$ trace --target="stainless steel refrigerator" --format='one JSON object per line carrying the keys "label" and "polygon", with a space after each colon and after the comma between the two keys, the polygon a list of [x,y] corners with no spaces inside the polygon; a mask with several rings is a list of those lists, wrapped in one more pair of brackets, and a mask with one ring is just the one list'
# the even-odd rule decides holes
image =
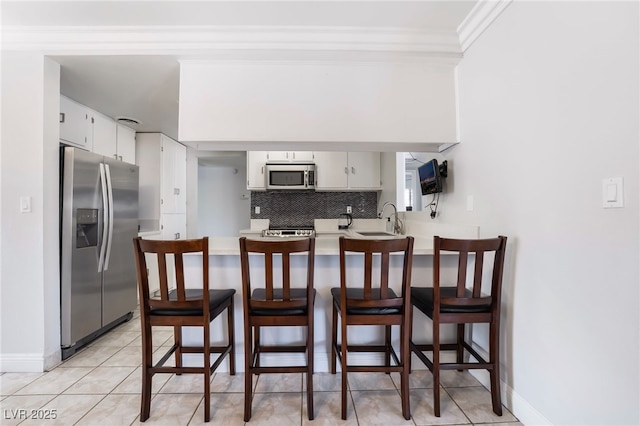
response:
{"label": "stainless steel refrigerator", "polygon": [[132,241],[138,230],[138,186],[139,172],[137,166],[72,147],[61,147],[61,189],[60,193],[61,241],[61,335],[62,359],[67,358],[80,348],[119,324],[131,318],[137,304],[136,273]]}

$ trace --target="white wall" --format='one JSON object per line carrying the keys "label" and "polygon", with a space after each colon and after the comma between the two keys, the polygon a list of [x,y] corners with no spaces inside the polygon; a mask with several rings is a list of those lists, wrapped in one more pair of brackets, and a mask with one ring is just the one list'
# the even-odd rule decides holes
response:
{"label": "white wall", "polygon": [[[2,291],[0,310],[3,319],[0,334],[0,371],[41,371],[60,361],[58,217],[58,158],[59,66],[40,54],[2,52],[2,103],[1,186],[1,208],[2,248],[0,284]],[[31,196],[32,212],[19,213],[20,196]]]}
{"label": "white wall", "polygon": [[250,61],[225,62],[221,61],[185,61],[181,63],[180,86],[179,139],[184,142],[229,141],[249,141],[311,143],[339,143],[341,148],[331,150],[348,150],[344,143],[399,142],[457,142],[454,74],[455,58],[421,59],[410,57],[403,60],[367,61],[348,60]]}
{"label": "white wall", "polygon": [[[238,236],[241,229],[248,229],[250,225],[250,203],[249,192],[246,188],[246,165],[236,165],[198,166],[198,231],[200,236],[218,237],[223,236]],[[247,198],[242,198],[243,193]]]}
{"label": "white wall", "polygon": [[[469,49],[459,67],[461,143],[445,154],[450,170],[446,203],[442,203],[440,221],[478,223],[482,236],[507,235],[509,239],[504,295],[502,337],[503,380],[507,385],[507,401],[524,424],[639,424],[639,204],[639,10],[637,2],[513,2]],[[623,176],[625,205],[622,209],[602,209],[602,178]],[[466,212],[466,195],[474,196],[474,211]],[[479,336],[478,343],[487,348],[486,336]]]}

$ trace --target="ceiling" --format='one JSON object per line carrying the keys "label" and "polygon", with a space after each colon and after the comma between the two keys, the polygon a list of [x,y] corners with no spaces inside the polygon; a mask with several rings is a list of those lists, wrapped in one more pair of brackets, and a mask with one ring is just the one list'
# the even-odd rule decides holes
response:
{"label": "ceiling", "polygon": [[[1,1],[0,11],[4,40],[9,31],[16,29],[26,34],[34,29],[43,34],[56,35],[56,31],[92,36],[94,31],[117,33],[133,30],[141,33],[147,30],[186,33],[197,31],[209,33],[224,31],[225,36],[231,33],[237,40],[250,33],[255,37],[272,32],[294,31],[289,37],[303,36],[311,32],[326,34],[404,35],[417,33],[454,36],[457,44],[459,27],[479,2],[458,0],[370,1],[353,0],[341,1],[243,1],[40,1]],[[186,52],[179,49],[169,54],[141,50],[139,54],[112,53],[105,49],[85,50],[74,48],[70,55],[62,49],[51,48],[48,55],[61,65],[61,93],[113,118],[123,117],[137,119],[140,124],[133,126],[137,131],[153,132],[160,131],[175,139],[178,134],[179,59],[195,57],[204,52]],[[263,58],[274,52],[281,56],[283,51],[293,52],[290,39],[287,44],[273,45],[261,52]],[[340,52],[343,57],[351,52],[350,48]],[[225,45],[227,56],[234,46]],[[218,53],[208,49],[206,56]]]}

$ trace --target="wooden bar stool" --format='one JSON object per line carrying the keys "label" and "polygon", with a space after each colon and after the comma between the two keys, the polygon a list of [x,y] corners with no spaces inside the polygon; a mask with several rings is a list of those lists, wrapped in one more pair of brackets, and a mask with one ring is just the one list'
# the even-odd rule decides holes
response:
{"label": "wooden bar stool", "polygon": [[[235,375],[235,352],[233,303],[234,289],[210,289],[209,274],[208,238],[189,240],[144,240],[139,237],[133,240],[137,269],[140,304],[140,314],[142,329],[142,389],[140,421],[144,422],[149,418],[151,398],[152,378],[156,373],[190,373],[203,374],[204,386],[204,422],[210,421],[210,389],[211,375],[228,354],[230,374]],[[174,330],[174,344],[157,363],[153,364],[153,353],[152,330],[153,326],[172,326]],[[185,288],[183,256],[188,253],[200,253],[202,257],[202,288]],[[210,346],[210,322],[227,310],[228,344],[221,346]],[[157,259],[160,283],[160,296],[150,295],[149,276],[145,254],[156,255]],[[203,346],[194,347],[182,345],[182,326],[200,326],[203,331]],[[203,367],[183,367],[182,355],[186,353],[203,353]],[[167,255],[174,255],[176,289],[169,289]],[[175,367],[163,365],[175,353]],[[211,352],[219,354],[211,365]]]}
{"label": "wooden bar stool", "polygon": [[[340,360],[342,380],[342,401],[341,405],[342,419],[347,420],[347,394],[348,372],[399,372],[401,377],[401,390],[402,412],[405,419],[410,420],[409,385],[408,381],[410,365],[409,333],[410,329],[410,286],[414,239],[411,237],[381,240],[350,239],[340,236],[340,287],[331,289],[333,301],[331,374],[336,374],[336,360]],[[348,345],[347,327],[356,325],[380,325],[385,327],[385,340],[383,345]],[[397,253],[403,256],[403,264],[400,296],[389,287],[390,253]],[[347,359],[349,352],[383,352],[385,356],[385,365],[350,365]],[[363,259],[364,280],[355,285],[347,280],[347,254],[360,254]],[[391,343],[391,325],[397,325],[400,329],[400,357],[398,357]],[[379,281],[378,286],[373,285],[374,254],[380,254]],[[338,330],[338,316],[340,316],[340,325],[341,343],[337,342]],[[391,366],[391,357],[395,362]]]}
{"label": "wooden bar stool", "polygon": [[[250,240],[243,236],[240,240],[240,253],[243,287],[244,333],[245,357],[245,398],[244,421],[250,421],[251,413],[253,375],[265,373],[306,373],[307,401],[309,421],[314,419],[313,392],[314,340],[313,326],[315,291],[313,287],[315,246],[315,238],[268,241]],[[307,327],[306,344],[265,345],[261,342],[260,327],[291,327]],[[261,366],[260,355],[264,353],[306,353],[306,364],[286,366]],[[291,278],[291,255],[306,254],[306,278],[301,286],[294,287]],[[280,284],[274,282],[274,257],[280,257],[282,272],[282,280]],[[263,264],[265,281],[251,281],[251,271],[260,269]]]}
{"label": "wooden bar stool", "polygon": [[[460,239],[446,239],[435,236],[434,243],[433,287],[411,287],[411,301],[415,307],[432,320],[433,328],[433,344],[416,344],[411,340],[411,349],[433,374],[434,386],[434,415],[440,417],[440,370],[487,369],[490,375],[493,411],[498,415],[502,415],[500,392],[499,332],[501,291],[507,237],[501,236],[497,238],[464,240]],[[476,324],[488,322],[490,331],[489,352],[489,361],[485,360],[465,339],[465,324]],[[443,251],[458,253],[457,285],[453,286],[442,286],[440,273],[441,255]],[[457,324],[457,336],[456,343],[440,343],[440,324]],[[455,363],[441,363],[440,352],[444,350],[455,350],[457,355]],[[482,294],[483,276],[491,277],[491,283],[485,287],[490,293]],[[492,270],[483,271],[484,261],[493,256]],[[472,288],[467,288],[467,269],[472,270]],[[476,362],[464,362],[464,350],[474,357]],[[470,262],[469,254],[474,255],[473,269],[467,266]],[[423,352],[434,352],[431,360]]]}

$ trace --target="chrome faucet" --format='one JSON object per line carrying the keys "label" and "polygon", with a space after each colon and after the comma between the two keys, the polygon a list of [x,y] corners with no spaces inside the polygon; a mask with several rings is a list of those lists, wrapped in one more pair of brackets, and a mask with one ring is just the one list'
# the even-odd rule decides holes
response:
{"label": "chrome faucet", "polygon": [[402,224],[398,216],[397,208],[396,208],[395,204],[389,201],[384,203],[382,208],[378,215],[378,218],[382,219],[385,208],[389,205],[392,207],[394,211],[390,217],[394,215],[394,221],[393,232],[396,234],[402,234],[403,228]]}

